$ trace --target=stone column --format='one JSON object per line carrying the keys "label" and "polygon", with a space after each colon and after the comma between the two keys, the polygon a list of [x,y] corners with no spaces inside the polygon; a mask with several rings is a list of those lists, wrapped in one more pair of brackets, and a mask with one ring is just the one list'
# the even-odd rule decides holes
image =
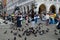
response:
{"label": "stone column", "polygon": [[49,8],[50,8],[48,4],[46,6],[46,12],[49,13]]}

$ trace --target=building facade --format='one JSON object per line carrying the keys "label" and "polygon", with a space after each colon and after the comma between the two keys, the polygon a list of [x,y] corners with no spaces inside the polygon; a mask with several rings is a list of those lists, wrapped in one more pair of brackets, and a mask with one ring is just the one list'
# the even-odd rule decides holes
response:
{"label": "building facade", "polygon": [[[11,14],[11,12],[12,14],[16,6],[18,6],[19,7],[21,12],[27,11],[26,12],[31,9],[31,6],[33,2],[34,4],[34,0],[7,0],[7,7],[6,5],[7,9],[7,13]],[[28,8],[28,9],[27,10],[27,8]]]}
{"label": "building facade", "polygon": [[[33,2],[35,5],[36,8],[35,8],[36,13],[41,13],[42,11],[46,11],[48,13],[48,12],[58,13],[60,8],[60,0],[7,0],[7,6],[6,7],[7,7],[7,13],[13,13],[15,6],[18,6],[19,7],[21,12],[28,11],[28,9],[30,10],[31,9],[31,6]],[[27,8],[29,8],[27,9]]]}
{"label": "building facade", "polygon": [[37,2],[35,4],[37,8],[36,9],[37,14],[38,12],[42,13],[40,12],[45,11],[48,13],[49,12],[53,12],[54,14],[54,12],[58,13],[60,8],[60,0],[34,0]]}
{"label": "building facade", "polygon": [[5,11],[6,13],[6,4],[7,0],[0,0],[0,14],[4,13]]}

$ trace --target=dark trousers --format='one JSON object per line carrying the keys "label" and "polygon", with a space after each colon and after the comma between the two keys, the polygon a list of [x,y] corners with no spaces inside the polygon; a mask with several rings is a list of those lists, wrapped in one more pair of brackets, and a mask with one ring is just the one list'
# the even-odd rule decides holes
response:
{"label": "dark trousers", "polygon": [[17,27],[21,27],[22,25],[21,24],[21,20],[18,20],[17,23]]}

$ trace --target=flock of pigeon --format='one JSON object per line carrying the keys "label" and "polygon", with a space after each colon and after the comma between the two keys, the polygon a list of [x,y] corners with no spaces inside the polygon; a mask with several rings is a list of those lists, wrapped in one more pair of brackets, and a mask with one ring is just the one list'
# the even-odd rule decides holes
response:
{"label": "flock of pigeon", "polygon": [[[13,34],[15,37],[12,39],[17,40],[16,36],[19,35],[17,36],[21,38],[24,36],[25,36],[24,40],[27,40],[27,37],[26,36],[34,35],[34,37],[37,37],[38,36],[37,33],[40,35],[42,35],[48,33],[50,29],[48,28],[45,30],[41,30],[42,27],[44,27],[39,25],[43,25],[41,23],[37,25],[39,26],[35,28],[31,27],[29,27],[29,28],[25,30],[24,28],[20,28],[14,27],[16,28],[12,28],[10,29],[14,29],[10,31],[12,32],[9,33],[13,33]],[[22,31],[23,32],[22,35],[18,33],[19,32]],[[3,33],[6,34],[7,34],[8,31],[7,30]],[[5,21],[3,23],[7,24],[9,23]],[[15,31],[13,30],[19,30],[17,32],[13,32]],[[56,33],[56,29],[55,31],[55,35],[59,35]],[[57,39],[60,40],[60,38]],[[11,39],[6,39],[9,40]],[[12,23],[12,25],[13,25],[13,24]],[[25,25],[25,27],[26,27],[26,26]]]}
{"label": "flock of pigeon", "polygon": [[[14,29],[10,31],[12,32],[9,33],[13,33],[13,34],[15,37],[12,39],[17,40],[16,36],[17,37],[17,36],[21,38],[24,36],[25,36],[24,40],[27,40],[27,36],[34,35],[34,37],[37,37],[38,36],[37,33],[40,35],[42,35],[48,33],[50,29],[48,28],[45,30],[40,29],[44,26],[39,26],[41,25],[40,23],[38,27],[35,28],[31,27],[27,28],[29,29],[20,28],[14,27],[16,28],[12,28],[10,29]],[[8,31],[7,30],[3,33],[6,34],[7,34]],[[19,32],[22,31],[24,33],[20,34],[17,32]],[[14,30],[17,30],[19,31],[14,32]],[[26,25],[25,27],[27,27]],[[8,40],[10,40],[9,38]]]}

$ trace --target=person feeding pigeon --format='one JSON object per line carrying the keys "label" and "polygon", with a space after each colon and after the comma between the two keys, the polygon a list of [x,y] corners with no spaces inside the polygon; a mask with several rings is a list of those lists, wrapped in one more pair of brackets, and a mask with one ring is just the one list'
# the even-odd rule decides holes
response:
{"label": "person feeding pigeon", "polygon": [[22,26],[21,22],[21,18],[20,14],[18,14],[17,19],[17,27],[21,27]]}

